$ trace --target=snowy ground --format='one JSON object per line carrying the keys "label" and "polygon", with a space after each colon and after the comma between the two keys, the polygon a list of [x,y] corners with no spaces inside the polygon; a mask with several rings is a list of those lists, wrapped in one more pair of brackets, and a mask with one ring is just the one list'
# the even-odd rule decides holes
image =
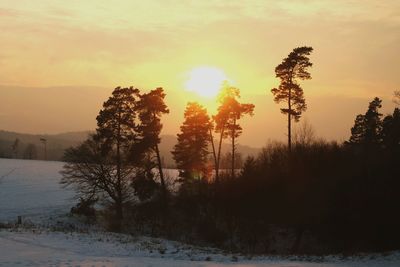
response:
{"label": "snowy ground", "polygon": [[[255,266],[298,267],[332,267],[385,266],[389,267],[400,266],[400,253],[396,252],[383,255],[366,255],[350,258],[342,258],[338,256],[331,256],[322,258],[312,257],[305,258],[259,257],[248,258],[247,256],[226,254],[216,249],[195,247],[171,241],[147,237],[108,233],[94,228],[73,228],[69,230],[55,227],[58,221],[63,225],[68,224],[70,219],[65,215],[74,203],[72,192],[61,189],[58,183],[60,177],[58,173],[63,163],[55,162],[12,160],[0,159],[0,185],[0,222],[14,222],[17,216],[23,216],[24,222],[32,222],[37,225],[27,224],[23,227],[13,227],[5,229],[0,229],[0,266],[107,266],[203,266],[207,267],[226,266],[257,267]],[[52,221],[52,227],[47,227],[46,222]]]}
{"label": "snowy ground", "polygon": [[0,234],[0,266],[108,266],[196,266],[215,267],[220,266],[255,267],[259,266],[276,267],[365,267],[380,266],[391,267],[400,266],[400,253],[395,253],[387,256],[367,255],[362,257],[342,259],[337,257],[299,259],[293,258],[288,259],[278,258],[259,257],[251,259],[241,256],[224,255],[211,250],[188,247],[175,242],[142,237],[129,237],[103,233],[78,233],[42,232],[25,230],[19,231],[2,230]]}
{"label": "snowy ground", "polygon": [[62,189],[59,184],[61,176],[58,172],[62,169],[63,163],[59,162],[20,160],[0,159],[0,189],[0,222],[5,221],[16,220],[17,216],[23,216],[24,218],[35,219],[39,217],[47,216],[54,213],[59,214],[68,212],[74,204],[73,195],[73,191]]}

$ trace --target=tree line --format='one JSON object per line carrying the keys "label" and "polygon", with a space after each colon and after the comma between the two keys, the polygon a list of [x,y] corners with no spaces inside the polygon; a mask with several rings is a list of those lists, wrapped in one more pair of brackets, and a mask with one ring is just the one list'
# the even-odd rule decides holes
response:
{"label": "tree line", "polygon": [[27,159],[31,160],[38,159],[39,157],[39,151],[38,147],[34,144],[29,142],[30,143],[28,143],[21,141],[21,139],[17,137],[13,141],[5,140],[1,140],[0,143],[0,157],[4,158],[23,159]]}
{"label": "tree line", "polygon": [[[312,65],[308,56],[314,51],[311,47],[300,47],[294,49],[275,69],[276,76],[280,81],[279,86],[271,90],[275,102],[287,104],[280,111],[287,117],[288,131],[288,145],[277,143],[270,144],[256,157],[247,157],[242,169],[237,168],[237,140],[243,132],[240,119],[254,114],[254,104],[241,102],[239,89],[227,83],[223,84],[218,99],[217,114],[210,115],[204,107],[195,102],[188,102],[184,114],[184,120],[177,135],[177,143],[172,152],[179,174],[178,180],[164,173],[159,148],[162,116],[169,113],[163,88],[157,88],[146,93],[134,87],[122,88],[117,86],[98,114],[96,133],[79,146],[68,149],[65,154],[66,163],[62,171],[61,185],[74,187],[80,200],[72,212],[85,215],[90,218],[105,221],[109,229],[117,231],[138,231],[187,241],[206,242],[229,249],[252,252],[284,253],[340,251],[386,249],[400,246],[400,230],[391,226],[400,222],[397,204],[399,203],[397,168],[400,152],[400,112],[397,107],[392,114],[383,118],[379,111],[381,100],[376,98],[370,103],[366,113],[357,116],[349,140],[342,144],[315,139],[311,127],[307,124],[299,131],[292,133],[292,122],[298,122],[307,107],[300,81],[311,79],[309,69]],[[229,169],[221,168],[222,162],[221,147],[224,140],[228,140],[231,148]],[[305,237],[317,239],[316,245],[307,247],[304,241]],[[280,239],[292,244],[283,248],[277,248]],[[100,206],[104,208],[99,211],[94,208]],[[396,93],[397,101],[400,94]]]}

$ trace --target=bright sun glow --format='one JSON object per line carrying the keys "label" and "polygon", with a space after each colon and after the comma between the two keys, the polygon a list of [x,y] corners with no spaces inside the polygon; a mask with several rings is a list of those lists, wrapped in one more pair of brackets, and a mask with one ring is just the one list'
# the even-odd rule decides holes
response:
{"label": "bright sun glow", "polygon": [[199,67],[190,71],[189,78],[185,84],[186,90],[190,91],[195,92],[200,95],[206,97],[212,97],[216,96],[221,88],[223,82],[228,79],[223,71],[217,68],[213,67]]}

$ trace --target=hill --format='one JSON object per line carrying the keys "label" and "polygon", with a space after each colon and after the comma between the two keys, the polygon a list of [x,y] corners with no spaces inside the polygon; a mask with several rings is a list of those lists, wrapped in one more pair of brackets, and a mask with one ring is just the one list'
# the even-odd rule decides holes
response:
{"label": "hill", "polygon": [[[0,157],[5,158],[34,159],[45,159],[45,145],[41,140],[46,139],[46,148],[47,160],[61,160],[65,150],[69,147],[74,146],[85,140],[90,132],[88,131],[64,133],[51,135],[47,134],[27,134],[0,130]],[[13,144],[16,144],[15,149],[13,149]]]}
{"label": "hill", "polygon": [[[27,134],[0,130],[0,158],[7,158],[30,159],[45,159],[45,148],[41,139],[46,139],[47,160],[61,161],[66,148],[77,145],[85,140],[92,131],[70,132],[55,134]],[[160,150],[165,166],[170,167],[174,167],[174,161],[170,152],[176,143],[176,136],[172,135],[162,135],[161,138]],[[242,156],[242,158],[251,155],[257,155],[261,149],[238,144],[237,150]],[[222,146],[222,154],[229,152],[230,148],[229,144],[224,143]],[[13,145],[18,138],[16,149],[13,150]]]}

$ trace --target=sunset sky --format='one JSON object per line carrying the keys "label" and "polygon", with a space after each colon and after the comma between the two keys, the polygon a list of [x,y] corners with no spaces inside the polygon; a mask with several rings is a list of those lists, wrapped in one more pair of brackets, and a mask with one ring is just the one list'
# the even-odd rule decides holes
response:
{"label": "sunset sky", "polygon": [[262,146],[269,140],[286,140],[285,119],[274,102],[270,90],[279,84],[273,70],[294,47],[306,45],[312,46],[314,51],[310,58],[314,65],[311,71],[313,79],[302,83],[309,108],[303,117],[315,127],[318,136],[331,140],[347,139],[356,114],[365,112],[369,102],[375,95],[383,99],[383,113],[390,112],[394,106],[391,100],[393,91],[400,88],[400,1],[339,1],[254,1],[230,0],[198,1],[148,0],[144,1],[112,1],[0,0],[0,129],[34,133],[52,133],[94,129],[96,114],[114,87],[131,85],[147,90],[160,86],[165,88],[171,114],[165,117],[163,134],[176,134],[183,119],[183,109],[188,101],[197,101],[206,106],[212,114],[215,108],[214,100],[186,90],[185,85],[189,79],[190,70],[200,67],[212,67],[220,70],[241,90],[243,102],[255,103],[255,116],[243,120],[244,133],[238,142],[253,146]]}

